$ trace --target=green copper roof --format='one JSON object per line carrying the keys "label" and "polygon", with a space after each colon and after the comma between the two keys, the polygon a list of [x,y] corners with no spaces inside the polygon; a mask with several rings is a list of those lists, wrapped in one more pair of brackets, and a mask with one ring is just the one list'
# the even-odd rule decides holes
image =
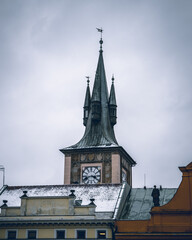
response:
{"label": "green copper roof", "polygon": [[[104,65],[102,45],[103,41],[100,41],[101,47],[99,53],[99,57],[96,72],[93,89],[92,93],[91,102],[88,118],[84,135],[80,141],[76,144],[68,148],[80,148],[93,147],[114,146],[118,146],[117,140],[116,140],[113,127],[111,124],[110,120],[109,109],[109,99],[107,83],[106,78]],[[99,121],[93,121],[93,104],[96,102],[99,106]],[[115,94],[114,89],[112,91],[113,98],[113,102],[116,101],[114,94]]]}
{"label": "green copper roof", "polygon": [[112,105],[117,106],[116,101],[115,89],[114,84],[114,77],[112,77],[112,83],[110,93],[109,100],[109,104]]}
{"label": "green copper roof", "polygon": [[90,93],[89,80],[88,78],[87,82],[87,86],[85,98],[84,105],[84,107],[88,107],[89,109],[90,105],[90,102],[91,98]]}

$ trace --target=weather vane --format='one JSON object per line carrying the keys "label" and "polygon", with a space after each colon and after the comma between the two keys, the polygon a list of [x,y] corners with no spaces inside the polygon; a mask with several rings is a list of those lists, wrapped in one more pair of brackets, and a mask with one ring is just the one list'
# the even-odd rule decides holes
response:
{"label": "weather vane", "polygon": [[98,31],[99,32],[101,33],[101,38],[102,40],[102,35],[103,29],[101,28],[96,28]]}

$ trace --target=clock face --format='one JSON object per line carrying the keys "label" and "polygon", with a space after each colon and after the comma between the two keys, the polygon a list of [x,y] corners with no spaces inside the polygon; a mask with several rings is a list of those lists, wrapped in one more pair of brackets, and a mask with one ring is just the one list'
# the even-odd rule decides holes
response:
{"label": "clock face", "polygon": [[89,167],[83,167],[82,174],[82,182],[88,184],[95,184],[100,182],[101,180],[101,167],[91,166]]}

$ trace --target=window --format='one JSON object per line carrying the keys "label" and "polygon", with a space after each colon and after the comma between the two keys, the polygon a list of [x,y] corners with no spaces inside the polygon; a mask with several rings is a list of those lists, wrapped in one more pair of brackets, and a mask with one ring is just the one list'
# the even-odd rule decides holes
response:
{"label": "window", "polygon": [[28,239],[36,239],[37,235],[37,231],[35,230],[28,230]]}
{"label": "window", "polygon": [[86,237],[86,231],[84,230],[77,230],[77,239],[85,239]]}
{"label": "window", "polygon": [[127,182],[127,173],[123,168],[122,171],[122,182]]}
{"label": "window", "polygon": [[97,238],[100,239],[106,239],[106,230],[98,230],[97,233]]}
{"label": "window", "polygon": [[65,239],[65,230],[57,230],[56,233],[56,239]]}
{"label": "window", "polygon": [[16,231],[14,230],[10,230],[9,232],[8,230],[7,239],[16,239]]}
{"label": "window", "polygon": [[113,116],[116,117],[116,108],[112,108],[111,106],[110,111],[110,116],[113,117]]}
{"label": "window", "polygon": [[85,110],[85,118],[88,118],[88,110]]}

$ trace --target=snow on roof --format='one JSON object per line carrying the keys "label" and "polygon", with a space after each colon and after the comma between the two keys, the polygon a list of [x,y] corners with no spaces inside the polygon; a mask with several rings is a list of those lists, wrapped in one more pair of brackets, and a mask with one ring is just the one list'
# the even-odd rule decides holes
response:
{"label": "snow on roof", "polygon": [[54,185],[32,186],[7,186],[0,196],[0,205],[3,205],[3,200],[8,200],[7,205],[12,207],[13,206],[21,206],[21,201],[20,197],[23,195],[23,191],[27,191],[27,197],[37,197],[60,196],[69,196],[71,190],[75,190],[76,200],[82,200],[82,205],[86,205],[90,203],[90,199],[94,197],[96,206],[96,212],[113,212],[122,186],[122,184],[102,184],[100,185]]}

